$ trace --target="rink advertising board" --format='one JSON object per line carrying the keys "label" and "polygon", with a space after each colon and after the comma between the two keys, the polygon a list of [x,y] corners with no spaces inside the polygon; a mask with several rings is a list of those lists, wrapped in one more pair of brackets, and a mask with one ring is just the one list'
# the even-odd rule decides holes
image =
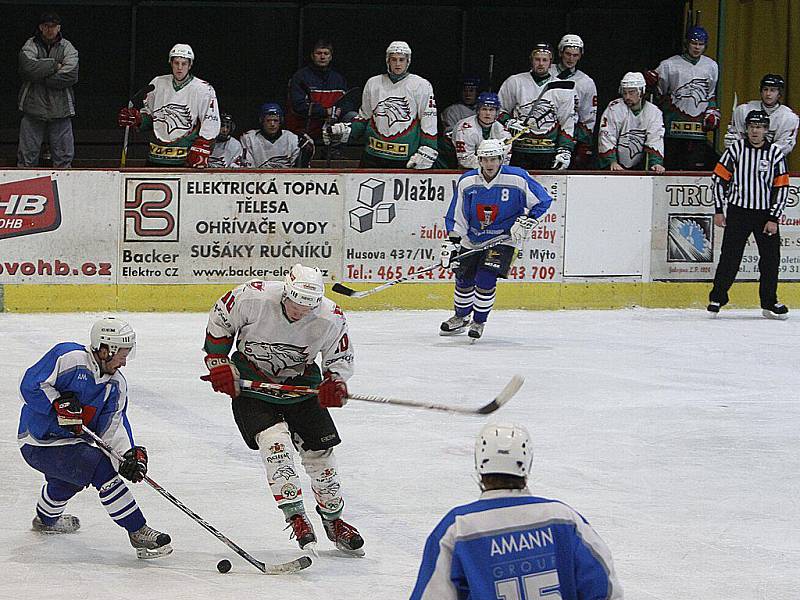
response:
{"label": "rink advertising board", "polygon": [[0,283],[66,283],[73,284],[96,283],[112,284],[116,282],[118,235],[118,172],[54,171],[18,171],[0,171]]}
{"label": "rink advertising board", "polygon": [[157,284],[172,283],[238,283],[253,278],[274,279],[283,278],[294,263],[301,262],[320,267],[328,279],[339,277],[342,243],[342,184],[340,175],[299,173],[227,173],[223,176],[212,171],[174,175],[124,174],[121,183],[123,203],[119,283]]}
{"label": "rink advertising board", "polygon": [[[344,175],[345,187],[344,245],[342,279],[349,282],[380,282],[407,276],[436,262],[441,244],[447,238],[444,216],[450,204],[459,175],[417,173],[411,171],[400,174],[358,173]],[[509,274],[509,281],[558,281],[562,280],[565,191],[566,176],[538,176],[537,180],[544,186],[555,200],[534,231],[533,236],[513,265]],[[419,281],[444,282],[454,279],[452,271],[439,269],[422,274]]]}
{"label": "rink advertising board", "polygon": [[[713,226],[714,207],[710,177],[680,177],[669,176],[653,178],[653,214],[651,252],[651,280],[680,281],[709,281],[713,278],[721,247],[723,230]],[[781,239],[781,262],[779,276],[782,281],[800,281],[800,179],[791,177],[788,201],[783,215],[779,222]],[[751,236],[746,246],[737,278],[741,280],[755,280],[759,279],[757,246]]]}

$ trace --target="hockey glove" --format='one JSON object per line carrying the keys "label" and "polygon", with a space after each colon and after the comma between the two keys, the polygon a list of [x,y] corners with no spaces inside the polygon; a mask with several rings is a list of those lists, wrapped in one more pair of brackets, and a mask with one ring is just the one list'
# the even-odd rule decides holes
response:
{"label": "hockey glove", "polygon": [[208,162],[211,152],[211,140],[199,137],[197,137],[190,148],[187,157],[187,166],[194,168],[205,168],[208,166]]}
{"label": "hockey glove", "polygon": [[708,132],[716,130],[718,128],[720,121],[720,112],[718,108],[711,107],[713,108],[709,108],[705,111],[704,118],[702,128],[704,132]]}
{"label": "hockey glove", "polygon": [[140,127],[142,120],[141,114],[138,109],[134,108],[123,107],[118,111],[118,127]]}
{"label": "hockey glove", "polygon": [[351,134],[351,123],[335,123],[330,128],[329,133],[326,140],[325,132],[323,129],[323,142],[328,146],[332,141],[337,140],[341,143],[347,143]]}
{"label": "hockey glove", "polygon": [[512,239],[515,244],[521,245],[531,238],[532,231],[539,221],[531,217],[523,215],[517,218],[513,225],[511,226],[510,233]]}
{"label": "hockey glove", "polygon": [[205,357],[205,363],[210,372],[209,374],[201,377],[202,380],[211,382],[214,391],[227,394],[233,399],[239,395],[240,391],[239,381],[240,375],[238,369],[232,364],[227,356],[217,355],[209,355]]}
{"label": "hockey glove", "polygon": [[448,269],[455,262],[457,262],[457,258],[461,250],[460,244],[451,240],[442,243],[439,256],[441,268]]}
{"label": "hockey glove", "polygon": [[527,126],[522,120],[516,119],[510,119],[505,125],[507,131],[514,137],[521,135],[527,128]]}
{"label": "hockey glove", "polygon": [[564,170],[568,168],[570,164],[571,160],[571,153],[568,149],[564,148],[558,148],[555,154],[554,160],[552,166],[553,169],[560,170]]}
{"label": "hockey glove", "polygon": [[724,145],[725,149],[729,148],[733,143],[741,139],[739,135],[733,132],[729,131],[724,135]]}
{"label": "hockey glove", "polygon": [[320,405],[324,408],[342,407],[347,403],[348,395],[348,391],[345,381],[337,374],[329,371],[325,373],[324,379],[318,389],[318,397]]}
{"label": "hockey glove", "polygon": [[651,88],[655,87],[658,83],[660,76],[658,72],[654,70],[649,70],[642,73],[645,80],[646,86]]}
{"label": "hockey glove", "polygon": [[52,405],[57,415],[58,425],[79,435],[82,431],[83,417],[83,407],[77,398],[75,398],[74,393],[68,391],[63,393],[60,397],[53,401]]}
{"label": "hockey glove", "polygon": [[124,478],[134,483],[142,481],[147,472],[148,462],[148,457],[146,448],[139,446],[134,446],[122,455],[123,459],[119,466],[119,474]]}
{"label": "hockey glove", "polygon": [[434,164],[438,156],[438,151],[428,146],[420,146],[415,154],[411,156],[406,166],[407,168],[420,170],[425,169],[430,169]]}

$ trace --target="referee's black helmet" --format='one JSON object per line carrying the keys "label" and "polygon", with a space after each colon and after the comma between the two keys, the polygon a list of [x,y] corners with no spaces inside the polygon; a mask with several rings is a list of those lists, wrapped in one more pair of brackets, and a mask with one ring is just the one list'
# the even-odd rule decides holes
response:
{"label": "referee's black helmet", "polygon": [[745,119],[745,125],[756,124],[763,125],[768,128],[770,123],[769,119],[769,115],[765,112],[760,110],[751,110],[747,115]]}

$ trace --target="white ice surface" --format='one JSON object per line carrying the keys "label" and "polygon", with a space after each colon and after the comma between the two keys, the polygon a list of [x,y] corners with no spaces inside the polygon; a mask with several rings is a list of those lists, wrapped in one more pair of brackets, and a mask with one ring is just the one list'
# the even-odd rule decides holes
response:
{"label": "white ice surface", "polygon": [[[564,500],[583,514],[609,544],[628,599],[785,600],[800,598],[800,360],[800,317],[783,322],[765,321],[756,311],[726,311],[714,322],[700,310],[630,310],[616,311],[494,312],[479,343],[436,335],[443,311],[349,313],[350,328],[357,355],[351,391],[477,407],[490,399],[515,372],[527,377],[519,395],[490,419],[525,423],[535,439],[533,493]],[[125,534],[107,516],[91,487],[72,500],[68,509],[83,521],[79,534],[45,537],[29,530],[42,477],[23,462],[16,443],[19,376],[57,341],[84,341],[95,314],[37,315],[0,314],[0,465],[0,598],[216,599],[383,600],[407,598],[414,583],[424,539],[445,511],[478,495],[472,475],[472,441],[486,418],[354,402],[334,414],[344,443],[336,450],[347,501],[345,517],[364,534],[367,556],[361,560],[335,556],[326,540],[320,542],[322,556],[304,573],[281,577],[263,576],[143,483],[132,488],[150,524],[173,535],[174,554],[156,561],[137,560]],[[240,439],[225,398],[200,381],[205,314],[126,314],[138,333],[137,356],[126,369],[131,399],[129,414],[138,442],[149,448],[151,476],[250,553],[267,562],[284,561],[299,555],[268,492],[260,459]],[[230,574],[219,575],[214,566],[223,557],[234,563]],[[314,514],[317,535],[325,536]]]}

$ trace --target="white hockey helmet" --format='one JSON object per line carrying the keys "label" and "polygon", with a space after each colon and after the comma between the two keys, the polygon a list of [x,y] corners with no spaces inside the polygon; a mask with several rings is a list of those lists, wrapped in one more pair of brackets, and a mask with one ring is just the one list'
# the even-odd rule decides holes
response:
{"label": "white hockey helmet", "polygon": [[386,59],[387,69],[388,71],[389,59],[390,54],[402,54],[406,55],[408,60],[407,64],[407,68],[410,67],[412,51],[408,43],[404,41],[393,41],[386,47]]}
{"label": "white hockey helmet", "polygon": [[490,474],[503,474],[521,477],[526,477],[530,474],[533,458],[533,449],[528,431],[522,425],[504,424],[490,424],[484,426],[478,435],[475,446],[475,468],[478,476]]}
{"label": "white hockey helmet", "polygon": [[128,358],[132,358],[134,353],[136,342],[136,334],[132,327],[125,321],[117,317],[111,316],[100,319],[93,324],[90,333],[90,347],[92,351],[99,351],[102,345],[107,346],[110,354],[109,358],[114,356],[118,350],[126,348],[131,349]]}
{"label": "white hockey helmet", "polygon": [[184,58],[194,62],[194,53],[190,45],[178,43],[174,45],[170,51],[169,56],[169,63],[174,57]]}
{"label": "white hockey helmet", "polygon": [[325,291],[323,277],[321,271],[317,268],[304,266],[298,263],[292,267],[290,271],[286,276],[284,282],[283,297],[288,299],[301,306],[316,307],[320,305]]}
{"label": "white hockey helmet", "polygon": [[561,39],[558,45],[558,50],[559,54],[567,47],[574,47],[579,48],[583,53],[584,47],[584,43],[581,37],[575,34],[565,34]]}
{"label": "white hockey helmet", "polygon": [[501,157],[505,156],[507,149],[506,145],[501,140],[492,138],[481,141],[477,148],[475,153],[478,158],[483,157],[493,157],[497,156]]}
{"label": "white hockey helmet", "polygon": [[625,74],[620,83],[619,90],[619,94],[622,94],[623,89],[638,89],[644,97],[646,86],[646,82],[642,72],[629,72]]}

